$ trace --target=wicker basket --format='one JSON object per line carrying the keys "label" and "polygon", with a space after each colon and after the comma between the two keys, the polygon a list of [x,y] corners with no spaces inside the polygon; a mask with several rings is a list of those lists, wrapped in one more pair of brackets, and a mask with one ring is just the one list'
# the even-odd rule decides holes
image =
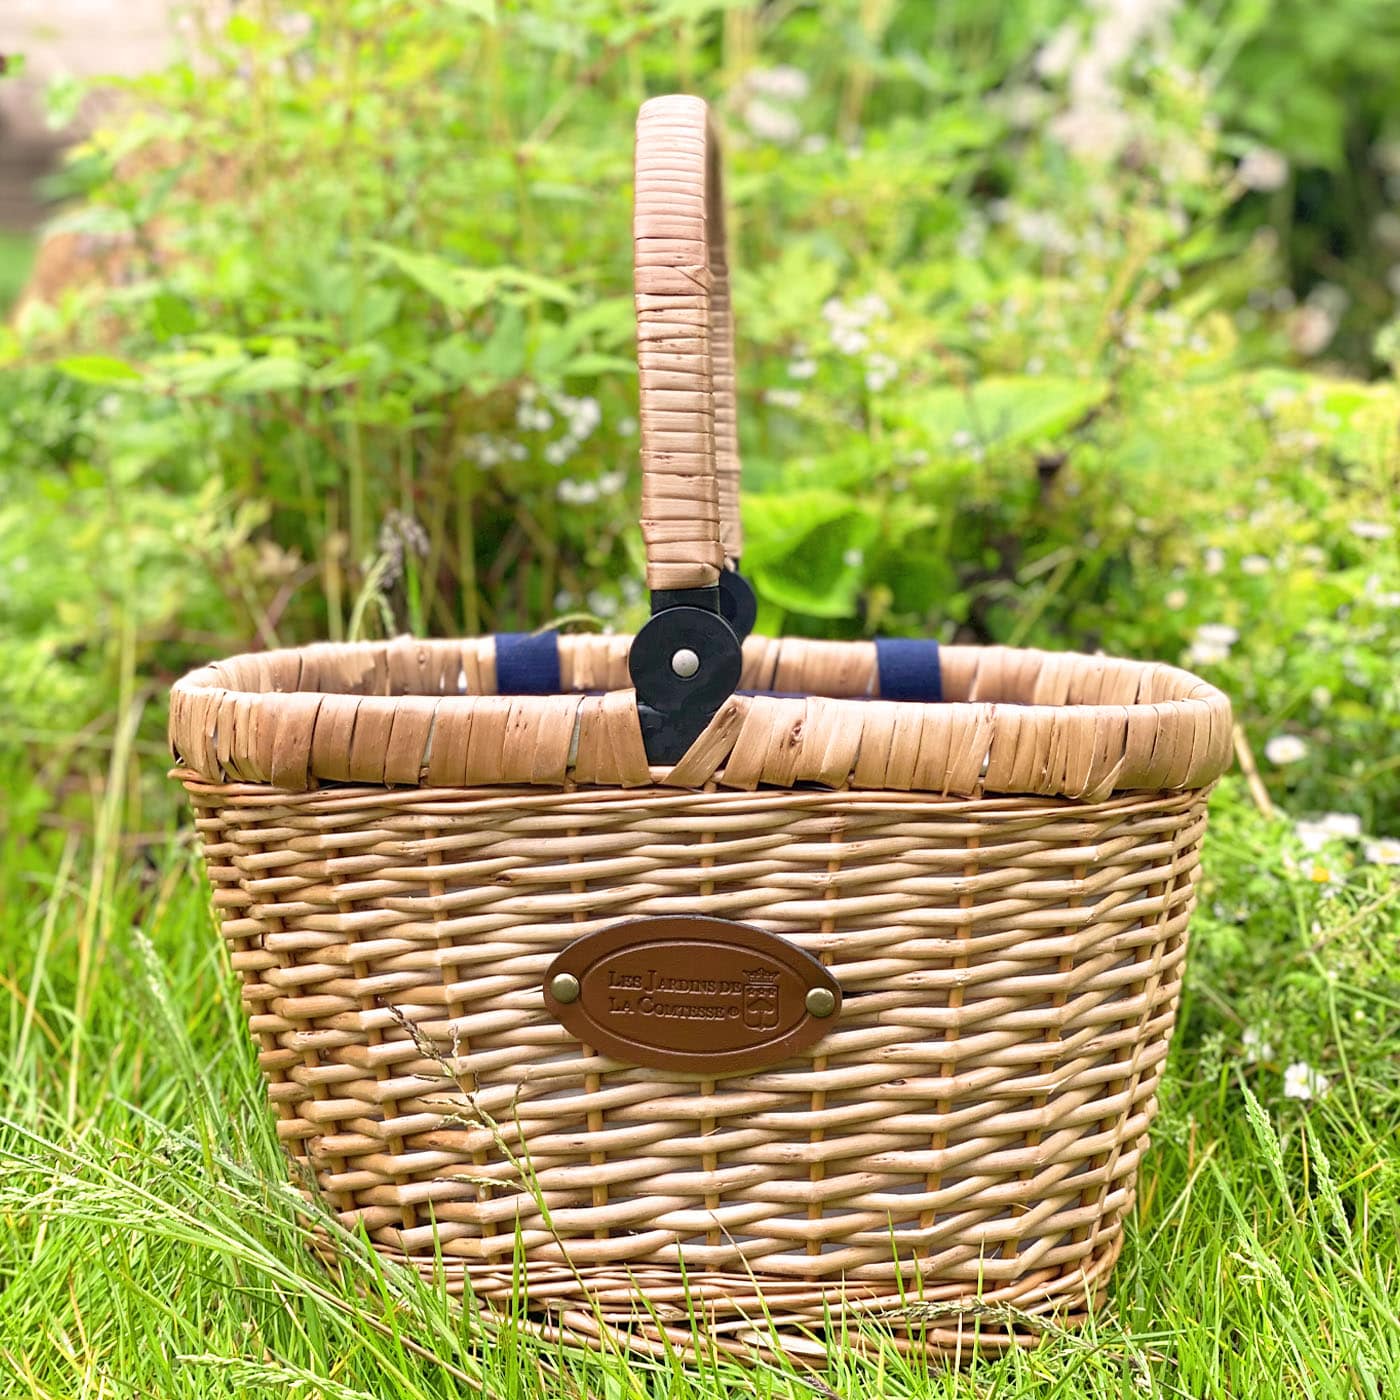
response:
{"label": "wicker basket", "polygon": [[[646,542],[655,616],[636,638],[576,636],[320,645],[234,658],[190,674],[174,688],[170,731],[287,1152],[312,1171],[330,1207],[387,1255],[497,1304],[524,1289],[542,1332],[646,1347],[813,1350],[823,1329],[875,1318],[904,1345],[937,1349],[1034,1341],[1037,1316],[1071,1324],[1096,1303],[1119,1250],[1177,1005],[1208,792],[1230,757],[1229,702],[1198,678],[1166,665],[1020,650],[739,638],[747,619],[739,556],[732,352],[715,145],[703,102],[674,96],[647,102],[639,118],[635,226]],[[638,996],[600,997],[601,978]]]}

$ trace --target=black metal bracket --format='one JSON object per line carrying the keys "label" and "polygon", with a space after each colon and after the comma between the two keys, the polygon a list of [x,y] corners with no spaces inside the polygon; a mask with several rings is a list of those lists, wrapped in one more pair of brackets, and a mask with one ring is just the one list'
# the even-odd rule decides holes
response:
{"label": "black metal bracket", "polygon": [[735,559],[733,568],[722,571],[719,580],[719,607],[721,613],[741,642],[751,633],[756,620],[757,608],[756,596],[752,586],[739,572],[738,561]]}
{"label": "black metal bracket", "polygon": [[628,668],[637,693],[639,719],[649,761],[657,766],[677,763],[737,687],[742,667],[741,641],[721,613],[722,589],[716,587],[686,590],[662,590],[652,592],[653,615],[632,641]]}

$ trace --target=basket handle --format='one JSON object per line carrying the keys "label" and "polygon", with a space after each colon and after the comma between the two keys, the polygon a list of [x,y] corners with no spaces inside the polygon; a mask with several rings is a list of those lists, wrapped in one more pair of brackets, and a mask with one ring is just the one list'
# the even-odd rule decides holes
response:
{"label": "basket handle", "polygon": [[650,99],[640,107],[636,133],[634,240],[642,473],[642,527],[647,559],[647,584],[655,593],[715,588],[725,568],[735,569],[741,550],[734,344],[722,190],[722,158],[707,103],[693,96],[674,95]]}

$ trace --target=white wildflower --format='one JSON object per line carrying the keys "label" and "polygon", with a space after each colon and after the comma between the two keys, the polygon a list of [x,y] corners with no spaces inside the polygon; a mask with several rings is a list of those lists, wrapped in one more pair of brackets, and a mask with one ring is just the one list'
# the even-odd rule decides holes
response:
{"label": "white wildflower", "polygon": [[1034,60],[1034,69],[1039,76],[1052,79],[1063,77],[1068,73],[1080,47],[1080,32],[1073,23],[1064,23],[1056,30],[1049,40],[1037,53]]}
{"label": "white wildflower", "polygon": [[510,460],[518,462],[523,461],[528,457],[528,449],[524,443],[516,442],[511,442],[506,449]]}
{"label": "white wildflower", "polygon": [[543,455],[547,463],[553,466],[562,466],[572,454],[572,442],[567,438],[561,438],[546,445]]}
{"label": "white wildflower", "polygon": [[1327,687],[1317,686],[1310,691],[1310,700],[1315,709],[1324,710],[1330,706],[1333,698],[1332,693]]}
{"label": "white wildflower", "polygon": [[850,326],[840,326],[833,329],[831,338],[833,347],[842,353],[853,356],[860,354],[868,347],[869,339],[864,331]]}
{"label": "white wildflower", "polygon": [[811,133],[804,137],[800,144],[800,149],[803,154],[812,155],[817,155],[825,152],[829,144],[828,137],[822,133]]}
{"label": "white wildflower", "polygon": [[1349,523],[1350,533],[1359,538],[1374,541],[1379,541],[1387,539],[1394,533],[1391,526],[1384,522],[1368,520],[1357,520]]}
{"label": "white wildflower", "polygon": [[596,589],[587,594],[586,605],[589,611],[602,618],[608,618],[616,615],[619,609],[619,600],[612,594],[600,589]]}
{"label": "white wildflower", "polygon": [[790,378],[801,381],[813,378],[817,372],[817,363],[809,357],[803,356],[791,361],[787,367],[787,373]]}
{"label": "white wildflower", "polygon": [[859,299],[854,305],[854,311],[866,322],[886,318],[889,314],[889,307],[884,298],[877,293],[870,293]]}
{"label": "white wildflower", "polygon": [[846,567],[854,569],[860,567],[864,562],[864,551],[856,546],[848,549],[843,553],[843,562]]}
{"label": "white wildflower", "polygon": [[635,435],[637,428],[637,420],[629,415],[618,420],[616,425],[619,436],[628,437]]}
{"label": "white wildflower", "polygon": [[883,297],[876,293],[869,293],[850,303],[844,302],[838,298],[829,298],[822,307],[822,314],[833,330],[863,330],[873,321],[886,318],[889,314],[889,307]]}
{"label": "white wildflower", "polygon": [[1226,624],[1206,623],[1198,625],[1187,653],[1187,659],[1190,664],[1201,665],[1219,664],[1227,660],[1232,646],[1238,639],[1238,630]]}
{"label": "white wildflower", "polygon": [[1362,832],[1361,818],[1355,814],[1335,812],[1324,814],[1321,818],[1299,820],[1295,825],[1295,834],[1306,852],[1316,854],[1332,841],[1360,839]]}
{"label": "white wildflower", "polygon": [[765,389],[764,394],[764,401],[779,408],[794,409],[800,406],[802,402],[802,394],[798,389],[776,387]]}
{"label": "white wildflower", "polygon": [[553,424],[553,416],[546,407],[538,406],[528,401],[523,403],[517,408],[516,423],[522,430],[542,432],[548,430]]}
{"label": "white wildflower", "polygon": [[1049,124],[1050,134],[1074,155],[1091,160],[1110,160],[1124,147],[1132,132],[1132,122],[1126,112],[1108,101],[1073,106],[1053,119]]}
{"label": "white wildflower", "polygon": [[1295,1062],[1287,1067],[1284,1076],[1284,1094],[1287,1098],[1306,1101],[1325,1095],[1330,1087],[1330,1081],[1318,1071],[1305,1062]]}
{"label": "white wildflower", "polygon": [[1246,1027],[1242,1034],[1241,1041],[1246,1062],[1252,1064],[1273,1059],[1274,1051],[1272,1045],[1265,1040],[1261,1032],[1253,1027]]}
{"label": "white wildflower", "polygon": [[612,495],[621,491],[626,484],[627,474],[623,469],[616,469],[602,473],[596,482],[600,492],[605,495]]}
{"label": "white wildflower", "polygon": [[750,133],[761,140],[780,145],[787,145],[796,141],[802,134],[801,122],[795,114],[762,98],[754,97],[744,104],[743,119]]}
{"label": "white wildflower", "polygon": [[1330,344],[1337,330],[1337,319],[1325,306],[1308,304],[1297,309],[1290,317],[1287,328],[1290,345],[1297,354],[1307,357],[1317,356]]}
{"label": "white wildflower", "polygon": [[566,479],[559,482],[556,491],[557,498],[564,504],[573,505],[594,505],[599,499],[599,489],[596,482],[583,480]]}
{"label": "white wildflower", "polygon": [[1365,859],[1370,865],[1400,866],[1400,839],[1389,837],[1380,837],[1366,843],[1364,849]]}
{"label": "white wildflower", "polygon": [[810,81],[806,73],[792,65],[782,65],[769,68],[752,70],[744,80],[745,86],[754,93],[782,102],[794,102],[803,100],[810,92]]}
{"label": "white wildflower", "polygon": [[1051,123],[1051,133],[1074,153],[1088,158],[1111,159],[1119,153],[1134,133],[1134,122],[1123,108],[1120,75],[1131,59],[1143,53],[1156,33],[1164,28],[1179,0],[1097,0],[1093,7],[1094,23],[1081,43],[1056,35],[1038,63],[1065,64],[1070,107]]}
{"label": "white wildflower", "polygon": [[880,393],[896,378],[898,367],[896,362],[889,356],[879,352],[874,352],[867,358],[865,379],[867,387],[872,393]]}
{"label": "white wildflower", "polygon": [[1187,605],[1188,595],[1184,589],[1176,588],[1167,593],[1164,598],[1164,603],[1167,608],[1173,611],[1179,611]]}
{"label": "white wildflower", "polygon": [[567,410],[570,432],[576,438],[582,439],[590,435],[601,423],[601,410],[596,397],[584,396],[568,401]]}
{"label": "white wildflower", "polygon": [[478,465],[487,469],[497,466],[505,459],[506,454],[504,446],[495,439],[481,435],[472,442],[472,453]]}
{"label": "white wildflower", "polygon": [[1268,574],[1273,566],[1267,557],[1257,554],[1252,554],[1244,557],[1241,561],[1241,569],[1244,574],[1255,576],[1262,576]]}
{"label": "white wildflower", "polygon": [[973,435],[968,429],[957,429],[951,435],[949,441],[951,447],[958,450],[965,450],[973,446],[974,440]]}
{"label": "white wildflower", "polygon": [[1219,574],[1223,571],[1225,563],[1225,555],[1223,550],[1218,547],[1210,546],[1203,553],[1203,571],[1208,576],[1214,576]]}
{"label": "white wildflower", "polygon": [[1308,304],[1318,306],[1336,318],[1340,318],[1350,304],[1351,298],[1345,288],[1335,283],[1323,282],[1313,287],[1307,298]]}
{"label": "white wildflower", "polygon": [[1013,219],[1013,228],[1019,240],[1031,246],[1043,248],[1048,252],[1069,256],[1078,250],[1078,243],[1062,221],[1052,212],[1041,210],[1016,210]]}
{"label": "white wildflower", "polygon": [[1230,653],[1229,646],[1197,640],[1191,644],[1186,653],[1186,660],[1189,665],[1198,666],[1220,664],[1228,660]]}
{"label": "white wildflower", "polygon": [[1279,152],[1268,147],[1258,146],[1248,151],[1241,160],[1237,170],[1238,179],[1248,189],[1264,192],[1277,190],[1285,184],[1289,175],[1289,166],[1285,157]]}
{"label": "white wildflower", "polygon": [[1305,741],[1296,735],[1282,734],[1269,739],[1265,747],[1265,757],[1276,766],[1285,766],[1297,763],[1305,759],[1308,752],[1308,747]]}
{"label": "white wildflower", "polygon": [[1043,124],[1052,104],[1051,96],[1039,85],[1022,84],[1003,91],[1001,105],[1007,119],[1013,127],[1023,130],[1037,129]]}
{"label": "white wildflower", "polygon": [[1377,215],[1372,225],[1372,235],[1378,243],[1391,248],[1400,248],[1400,214],[1392,210],[1386,210]]}

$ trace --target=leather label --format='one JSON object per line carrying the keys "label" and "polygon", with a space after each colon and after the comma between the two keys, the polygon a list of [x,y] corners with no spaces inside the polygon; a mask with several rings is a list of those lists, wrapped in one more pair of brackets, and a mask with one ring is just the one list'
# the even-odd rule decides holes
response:
{"label": "leather label", "polygon": [[681,915],[630,919],[576,939],[555,958],[544,978],[545,1005],[577,1039],[598,1053],[635,1065],[717,1075],[764,1067],[788,1059],[815,1044],[835,1026],[841,1005],[841,987],[821,962],[781,937],[747,925],[706,916]]}

